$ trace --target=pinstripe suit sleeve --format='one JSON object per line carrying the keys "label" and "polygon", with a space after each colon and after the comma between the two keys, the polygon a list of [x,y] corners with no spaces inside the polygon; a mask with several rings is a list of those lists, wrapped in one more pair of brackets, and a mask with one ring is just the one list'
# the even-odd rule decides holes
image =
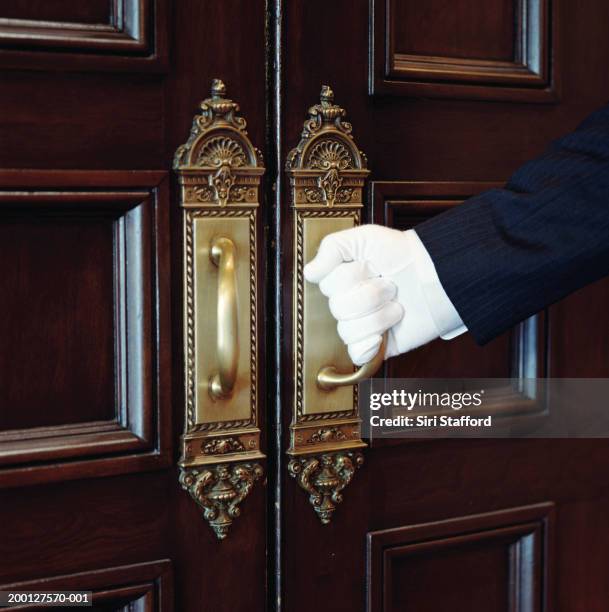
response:
{"label": "pinstripe suit sleeve", "polygon": [[492,190],[470,199],[461,206],[418,225],[415,230],[431,256],[443,287],[466,325],[478,343],[484,344],[515,324],[581,287],[609,274],[609,104],[588,118],[577,130],[554,143],[545,154],[521,167],[503,189]]}

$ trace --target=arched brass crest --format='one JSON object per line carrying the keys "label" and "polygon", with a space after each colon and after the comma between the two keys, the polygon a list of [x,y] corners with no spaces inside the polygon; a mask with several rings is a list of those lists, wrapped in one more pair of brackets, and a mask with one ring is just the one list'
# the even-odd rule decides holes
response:
{"label": "arched brass crest", "polygon": [[185,426],[181,440],[180,483],[200,506],[219,539],[225,538],[233,520],[240,512],[239,506],[263,472],[257,460],[262,459],[257,408],[257,272],[256,265],[257,211],[259,204],[259,187],[264,170],[260,153],[252,144],[246,132],[246,121],[237,115],[239,106],[226,97],[226,89],[221,80],[213,80],[211,96],[200,104],[200,112],[194,117],[189,140],[177,149],[174,162],[180,189],[180,203],[183,213],[183,258],[185,385]]}
{"label": "arched brass crest", "polygon": [[293,319],[294,404],[291,424],[289,472],[309,495],[309,499],[322,523],[328,524],[342,496],[342,490],[349,484],[356,470],[363,462],[362,448],[366,446],[361,437],[356,387],[352,385],[326,391],[317,384],[317,374],[330,363],[343,372],[353,371],[353,365],[336,330],[336,323],[330,313],[327,300],[316,285],[305,282],[303,271],[304,265],[313,258],[323,237],[330,233],[352,227],[360,223],[365,183],[368,173],[366,157],[357,147],[351,134],[352,126],[344,120],[347,111],[334,104],[334,96],[330,87],[324,86],[321,91],[320,102],[309,109],[299,144],[289,153],[286,168],[290,182],[292,205],[294,242]]}

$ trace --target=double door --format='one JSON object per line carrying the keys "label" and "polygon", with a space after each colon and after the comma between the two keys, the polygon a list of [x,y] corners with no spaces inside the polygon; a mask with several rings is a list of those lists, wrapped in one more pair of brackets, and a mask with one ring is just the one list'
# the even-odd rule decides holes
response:
{"label": "double door", "polygon": [[[490,0],[469,3],[403,0],[274,2],[136,0],[44,3],[22,0],[0,8],[0,291],[2,298],[0,325],[0,590],[91,590],[96,610],[210,611],[271,610],[300,611],[603,610],[608,606],[607,445],[601,440],[365,440],[360,435],[354,386],[343,378],[332,390],[319,387],[319,371],[327,366],[346,376],[353,370],[323,298],[302,278],[302,268],[326,233],[368,221],[404,230],[506,180],[513,171],[609,98],[605,67],[609,9],[602,0]],[[606,377],[609,285],[601,280],[479,348],[467,334],[451,342],[439,341],[367,370],[385,378],[510,377]],[[515,400],[501,405],[502,413],[526,419]]]}

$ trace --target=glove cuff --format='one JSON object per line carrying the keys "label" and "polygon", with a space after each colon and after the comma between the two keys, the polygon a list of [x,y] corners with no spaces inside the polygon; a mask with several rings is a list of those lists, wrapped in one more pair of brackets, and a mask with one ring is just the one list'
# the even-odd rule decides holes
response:
{"label": "glove cuff", "polygon": [[386,358],[410,351],[435,339],[440,335],[430,311],[415,269],[415,262],[411,261],[397,273],[388,277],[397,286],[397,294],[395,300],[404,307],[404,317],[390,329]]}
{"label": "glove cuff", "polygon": [[444,289],[437,274],[434,263],[415,230],[409,230],[405,233],[414,256],[416,275],[420,283],[422,292],[432,318],[438,331],[438,335],[445,340],[452,339],[468,330]]}

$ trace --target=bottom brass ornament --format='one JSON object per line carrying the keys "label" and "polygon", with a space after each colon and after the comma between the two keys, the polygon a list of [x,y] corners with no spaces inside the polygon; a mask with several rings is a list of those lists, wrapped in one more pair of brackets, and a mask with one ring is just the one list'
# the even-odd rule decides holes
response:
{"label": "bottom brass ornament", "polygon": [[220,540],[225,538],[234,519],[240,515],[239,504],[250,494],[255,482],[263,475],[263,468],[259,463],[245,463],[219,464],[201,468],[181,468],[180,483],[204,511],[204,516]]}
{"label": "bottom brass ornament", "polygon": [[350,483],[356,470],[363,465],[364,459],[362,452],[337,452],[293,458],[288,465],[288,469],[291,476],[297,479],[299,484],[309,495],[309,501],[323,524],[329,524],[336,507],[343,499],[341,491]]}

